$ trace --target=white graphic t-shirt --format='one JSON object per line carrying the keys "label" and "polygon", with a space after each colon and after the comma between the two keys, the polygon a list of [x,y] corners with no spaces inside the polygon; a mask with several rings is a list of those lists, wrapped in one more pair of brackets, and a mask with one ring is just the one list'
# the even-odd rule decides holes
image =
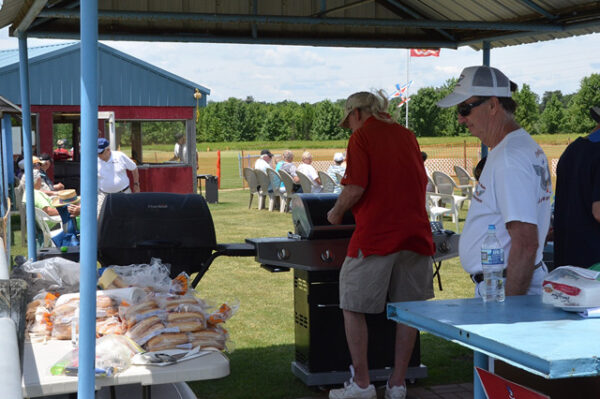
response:
{"label": "white graphic t-shirt", "polygon": [[504,249],[506,262],[509,258],[511,245],[510,238],[505,224],[514,220],[537,225],[539,243],[535,263],[541,262],[545,238],[550,224],[552,187],[547,158],[542,149],[523,128],[510,133],[490,152],[480,179],[473,192],[473,196],[459,244],[459,254],[462,266],[468,274],[481,273],[481,246],[487,234],[488,225],[495,224],[497,237]]}

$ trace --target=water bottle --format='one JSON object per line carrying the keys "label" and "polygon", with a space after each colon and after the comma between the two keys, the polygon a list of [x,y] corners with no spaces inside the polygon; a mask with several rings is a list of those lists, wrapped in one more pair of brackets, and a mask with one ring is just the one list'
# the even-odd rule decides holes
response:
{"label": "water bottle", "polygon": [[503,274],[504,268],[504,251],[499,241],[496,236],[496,232],[495,225],[489,225],[487,235],[483,242],[481,249],[481,260],[483,272],[483,279],[484,285],[482,295],[484,302],[493,302],[491,301],[502,302],[505,300],[505,291]]}

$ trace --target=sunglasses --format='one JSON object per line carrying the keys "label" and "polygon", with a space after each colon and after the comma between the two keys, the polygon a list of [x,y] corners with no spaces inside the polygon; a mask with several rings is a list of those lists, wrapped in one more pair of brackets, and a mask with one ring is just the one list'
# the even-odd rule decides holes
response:
{"label": "sunglasses", "polygon": [[464,103],[458,104],[457,107],[457,111],[462,117],[466,117],[471,113],[472,109],[482,104],[488,100],[489,99],[487,96],[486,98],[482,98],[477,101],[468,104]]}

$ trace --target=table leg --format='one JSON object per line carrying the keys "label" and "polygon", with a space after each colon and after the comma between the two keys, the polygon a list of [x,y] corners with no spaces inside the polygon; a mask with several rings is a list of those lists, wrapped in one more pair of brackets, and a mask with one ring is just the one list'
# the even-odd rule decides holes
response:
{"label": "table leg", "polygon": [[437,275],[439,290],[442,291],[442,285],[441,281],[440,270],[442,263],[442,261],[436,262],[434,260],[433,265],[434,269],[433,278],[435,279]]}
{"label": "table leg", "polygon": [[142,388],[142,394],[143,399],[151,399],[151,385],[143,385]]}
{"label": "table leg", "polygon": [[478,375],[475,369],[476,366],[484,370],[488,370],[488,356],[478,351],[474,351],[474,366],[473,372],[474,378],[473,382],[474,394],[474,399],[486,399],[486,396],[482,386]]}

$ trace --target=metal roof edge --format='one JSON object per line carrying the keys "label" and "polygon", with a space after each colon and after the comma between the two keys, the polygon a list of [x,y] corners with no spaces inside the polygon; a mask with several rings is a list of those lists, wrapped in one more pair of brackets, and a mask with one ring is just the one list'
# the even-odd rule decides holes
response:
{"label": "metal roof edge", "polygon": [[[70,52],[77,51],[79,48],[79,42],[71,42],[67,43],[57,44],[52,44],[44,46],[37,46],[28,48],[28,62],[30,66],[50,59],[58,57]],[[32,56],[30,54],[31,49],[49,48],[52,47],[62,47],[56,50],[45,52],[45,53]],[[7,71],[19,67],[19,58],[13,63],[9,64],[2,67],[0,67],[0,72]],[[1,51],[16,51],[18,55],[19,49],[11,49],[9,50],[0,50]]]}

